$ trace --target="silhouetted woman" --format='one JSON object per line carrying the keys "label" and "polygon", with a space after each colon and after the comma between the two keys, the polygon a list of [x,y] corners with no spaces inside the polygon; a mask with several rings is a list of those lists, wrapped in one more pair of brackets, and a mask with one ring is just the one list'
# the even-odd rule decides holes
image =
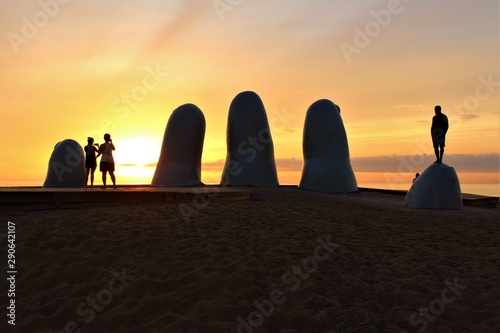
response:
{"label": "silhouetted woman", "polygon": [[88,145],[84,147],[85,155],[86,180],[86,185],[87,187],[89,176],[90,173],[91,185],[91,187],[93,187],[94,179],[94,175],[97,165],[96,154],[99,150],[95,146],[99,147],[99,143],[94,145],[94,139],[90,137],[87,139]]}

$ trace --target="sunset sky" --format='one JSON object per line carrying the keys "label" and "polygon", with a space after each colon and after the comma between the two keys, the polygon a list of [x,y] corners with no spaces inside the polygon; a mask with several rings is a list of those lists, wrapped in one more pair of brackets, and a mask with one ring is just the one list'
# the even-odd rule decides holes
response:
{"label": "sunset sky", "polygon": [[[286,1],[228,0],[165,1],[161,0],[52,0],[30,1],[5,0],[0,2],[0,130],[3,146],[0,162],[0,181],[38,181],[42,184],[46,174],[48,160],[55,144],[64,139],[75,139],[85,146],[87,136],[92,136],[101,144],[103,133],[110,132],[116,146],[117,180],[149,182],[155,168],[149,166],[157,161],[166,123],[173,110],[184,103],[194,103],[203,111],[207,124],[203,157],[204,167],[203,180],[210,183],[218,183],[226,150],[226,130],[228,109],[232,99],[241,91],[250,90],[257,92],[263,100],[271,126],[281,183],[297,183],[302,157],[302,133],[306,110],[316,100],[327,97],[341,107],[355,173],[370,172],[374,161],[382,161],[377,171],[398,172],[398,156],[432,154],[429,130],[435,104],[441,104],[450,122],[445,156],[461,154],[455,160],[457,171],[489,173],[498,183],[498,164],[500,148],[500,23],[499,0],[400,0],[290,0]],[[476,165],[462,161],[479,161]]]}

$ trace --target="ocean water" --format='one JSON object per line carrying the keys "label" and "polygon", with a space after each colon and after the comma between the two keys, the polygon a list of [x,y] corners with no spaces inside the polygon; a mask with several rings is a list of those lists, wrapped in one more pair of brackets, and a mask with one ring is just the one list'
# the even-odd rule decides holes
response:
{"label": "ocean water", "polygon": [[[469,183],[461,183],[461,187],[462,193],[476,194],[480,195],[489,196],[500,197],[500,184]],[[376,182],[371,183],[369,182],[358,182],[358,187],[382,189],[399,190],[408,190],[410,186],[408,183],[398,183]],[[44,183],[41,181],[0,181],[0,187],[32,186],[39,187]],[[119,182],[120,185],[148,185],[151,183],[127,181],[125,182]],[[292,183],[288,184],[286,182],[281,185],[298,185]],[[97,185],[100,185],[98,181]],[[207,184],[211,184],[208,181]]]}

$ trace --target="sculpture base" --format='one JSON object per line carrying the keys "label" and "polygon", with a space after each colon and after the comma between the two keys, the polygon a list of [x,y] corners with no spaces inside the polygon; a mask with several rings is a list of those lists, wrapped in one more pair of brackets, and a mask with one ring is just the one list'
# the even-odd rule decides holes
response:
{"label": "sculpture base", "polygon": [[313,158],[304,161],[303,170],[299,188],[306,190],[333,193],[341,193],[354,192],[358,190],[355,176],[351,166],[349,160],[332,158]]}
{"label": "sculpture base", "polygon": [[188,186],[199,186],[203,184],[200,180],[200,169],[195,168],[191,165],[188,165],[176,163],[167,163],[161,167],[161,172],[156,172],[154,176],[152,181],[151,186],[156,187],[165,187]]}
{"label": "sculpture base", "polygon": [[460,185],[458,177],[454,168],[444,164],[433,164],[426,169],[415,181],[408,192],[405,199],[405,206],[409,208],[426,209],[432,209],[455,210],[462,209],[463,205]]}

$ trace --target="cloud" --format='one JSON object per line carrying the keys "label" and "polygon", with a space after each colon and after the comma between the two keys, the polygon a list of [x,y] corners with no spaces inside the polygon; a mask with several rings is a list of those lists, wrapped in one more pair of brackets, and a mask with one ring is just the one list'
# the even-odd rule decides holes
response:
{"label": "cloud", "polygon": [[462,114],[459,116],[462,120],[466,120],[465,121],[479,118],[479,116],[475,114]]}
{"label": "cloud", "polygon": [[277,167],[278,170],[287,171],[301,171],[302,169],[302,161],[301,159],[291,158],[282,158],[280,159],[276,159],[276,163]]}
{"label": "cloud", "polygon": [[152,163],[148,163],[143,165],[141,163],[140,165],[136,163],[127,163],[119,164],[120,167],[135,167],[139,166],[144,167],[152,167],[156,168],[156,167],[158,163],[156,162]]}
{"label": "cloud", "polygon": [[183,1],[181,8],[174,17],[172,21],[166,23],[158,32],[153,41],[149,46],[149,51],[156,52],[163,51],[168,46],[170,41],[175,37],[182,34],[185,30],[189,28],[199,19],[203,6],[200,6],[198,2],[194,0]]}
{"label": "cloud", "polygon": [[[360,157],[351,159],[351,164],[355,172],[419,172],[425,169],[435,161],[435,155],[392,155],[390,156]],[[499,168],[500,154],[486,154],[482,155],[460,154],[444,155],[444,163],[454,168],[459,172],[498,172]]]}
{"label": "cloud", "polygon": [[[294,158],[279,158],[275,160],[278,171],[302,171],[302,160]],[[224,168],[225,160],[216,160],[218,161],[204,162],[202,165],[202,171],[220,171]]]}
{"label": "cloud", "polygon": [[424,109],[425,106],[421,104],[404,104],[400,105],[396,105],[393,107],[398,108],[413,108]]}
{"label": "cloud", "polygon": [[225,161],[223,160],[218,160],[216,161],[206,162],[202,163],[202,170],[205,171],[220,171],[223,169]]}
{"label": "cloud", "polygon": [[[421,172],[435,161],[435,155],[388,155],[351,158],[351,162],[354,172]],[[445,155],[443,162],[454,168],[459,172],[484,172],[493,173],[499,171],[500,161],[500,154],[485,154],[481,155],[461,154]],[[275,160],[278,171],[302,171],[302,159],[294,158],[279,158]],[[224,166],[225,160],[217,160],[203,163],[202,167],[202,171],[221,171]]]}

